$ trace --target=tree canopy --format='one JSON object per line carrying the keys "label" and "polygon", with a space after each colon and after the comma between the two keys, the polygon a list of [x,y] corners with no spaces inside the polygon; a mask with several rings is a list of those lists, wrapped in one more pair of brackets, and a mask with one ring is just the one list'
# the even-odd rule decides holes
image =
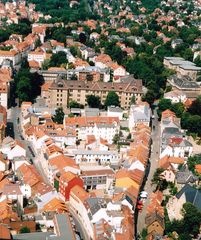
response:
{"label": "tree canopy", "polygon": [[77,102],[73,100],[70,102],[69,103],[69,108],[82,108],[85,107],[81,104],[80,104]]}
{"label": "tree canopy", "polygon": [[171,223],[169,220],[167,221],[166,222],[165,230],[166,234],[170,234],[175,231],[179,235],[179,239],[183,240],[188,239],[196,238],[198,236],[201,223],[201,213],[194,205],[189,202],[186,202],[183,206],[182,212],[183,214],[183,219],[179,220],[173,220]]}
{"label": "tree canopy", "polygon": [[87,104],[88,102],[89,107],[94,108],[99,108],[101,105],[101,101],[99,96],[92,95],[88,95],[87,97],[86,95]]}
{"label": "tree canopy", "polygon": [[172,103],[170,99],[164,99],[164,98],[159,101],[158,108],[157,112],[159,117],[161,117],[161,113],[166,110],[168,109],[174,112],[178,118],[181,118],[183,113],[184,113],[185,109],[184,104],[181,102],[176,103]]}
{"label": "tree canopy", "polygon": [[30,229],[26,226],[24,228],[23,226],[20,230],[20,233],[30,233]]}
{"label": "tree canopy", "polygon": [[64,108],[60,107],[55,110],[55,114],[52,118],[52,119],[55,123],[62,124],[63,124],[63,120],[65,115],[63,111],[63,109]]}
{"label": "tree canopy", "polygon": [[44,82],[44,80],[41,75],[40,76],[37,72],[33,73],[32,73],[28,70],[30,69],[26,67],[26,63],[25,63],[21,65],[23,66],[22,67],[15,76],[14,79],[16,91],[15,92],[20,102],[25,101],[29,101],[33,102],[36,97],[41,94],[41,87]]}
{"label": "tree canopy", "polygon": [[117,92],[111,91],[110,91],[107,96],[104,104],[106,108],[109,106],[120,106],[119,96],[115,93]]}
{"label": "tree canopy", "polygon": [[60,67],[62,64],[65,65],[68,63],[66,56],[66,53],[61,51],[60,52],[53,54],[49,62],[49,67]]}

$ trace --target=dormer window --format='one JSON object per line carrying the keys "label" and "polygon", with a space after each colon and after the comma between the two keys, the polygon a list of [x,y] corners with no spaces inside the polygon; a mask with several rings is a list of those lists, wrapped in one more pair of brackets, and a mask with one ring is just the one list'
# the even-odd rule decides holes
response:
{"label": "dormer window", "polygon": [[62,82],[58,82],[57,86],[63,88],[61,87],[65,87],[64,86]]}

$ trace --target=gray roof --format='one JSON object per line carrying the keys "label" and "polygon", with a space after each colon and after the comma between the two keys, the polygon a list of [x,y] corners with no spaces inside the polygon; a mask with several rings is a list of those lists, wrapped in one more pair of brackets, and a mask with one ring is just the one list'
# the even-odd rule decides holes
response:
{"label": "gray roof", "polygon": [[99,116],[100,110],[97,108],[85,108],[84,110],[85,116]]}
{"label": "gray roof", "polygon": [[184,62],[184,58],[180,57],[164,57],[164,59],[169,60],[183,60]]}
{"label": "gray roof", "polygon": [[172,127],[166,127],[163,132],[163,133],[174,134],[181,134],[181,133],[179,129],[180,128]]}
{"label": "gray roof", "polygon": [[13,235],[13,239],[16,240],[45,240],[49,239],[50,236],[54,234],[50,232],[36,232],[34,233],[29,233],[21,234]]}
{"label": "gray roof", "polygon": [[181,170],[176,173],[176,180],[178,184],[194,183],[198,178],[189,170],[187,166],[184,166]]}
{"label": "gray roof", "polygon": [[59,231],[60,236],[58,237],[59,236],[52,238],[51,236],[51,239],[56,240],[75,240],[75,235],[73,231],[72,227],[68,214],[58,214],[54,217],[56,217],[57,223],[59,229],[58,233]]}
{"label": "gray roof", "polygon": [[187,64],[185,63],[181,65],[180,64],[180,68],[181,68],[185,70],[199,71],[201,71],[201,67],[198,67],[190,63],[191,64]]}
{"label": "gray roof", "polygon": [[186,200],[186,202],[190,202],[191,203],[200,210],[201,210],[201,190],[199,190],[193,187],[188,184],[187,184],[176,194],[176,198],[179,199],[183,196],[184,193]]}
{"label": "gray roof", "polygon": [[108,112],[120,112],[120,113],[124,111],[119,107],[111,106],[108,107]]}
{"label": "gray roof", "polygon": [[103,198],[88,198],[86,201],[86,203],[88,207],[90,210],[88,214],[90,219],[92,219],[92,217],[98,210],[102,208],[106,208],[108,202],[107,199]]}
{"label": "gray roof", "polygon": [[131,114],[133,114],[133,116],[134,122],[143,121],[150,121],[151,114],[151,110],[149,106],[145,105],[144,106],[132,105],[131,108]]}
{"label": "gray roof", "polygon": [[177,86],[180,89],[184,89],[199,88],[199,84],[197,83],[192,81],[189,77],[190,76],[184,76],[181,78],[179,78],[175,75],[171,76],[169,79],[173,84],[173,85]]}

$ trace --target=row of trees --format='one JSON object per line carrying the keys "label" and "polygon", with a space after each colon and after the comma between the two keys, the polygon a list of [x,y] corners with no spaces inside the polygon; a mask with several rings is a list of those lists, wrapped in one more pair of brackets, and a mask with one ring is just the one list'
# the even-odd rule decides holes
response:
{"label": "row of trees", "polygon": [[[88,95],[86,98],[88,106],[92,108],[101,108],[105,107],[107,109],[108,106],[120,106],[120,102],[119,97],[114,91],[110,91],[107,96],[105,101],[104,106],[102,105],[101,100],[99,96],[92,95]],[[69,104],[69,107],[72,108],[83,108],[84,106],[80,104],[75,101],[71,101]]]}

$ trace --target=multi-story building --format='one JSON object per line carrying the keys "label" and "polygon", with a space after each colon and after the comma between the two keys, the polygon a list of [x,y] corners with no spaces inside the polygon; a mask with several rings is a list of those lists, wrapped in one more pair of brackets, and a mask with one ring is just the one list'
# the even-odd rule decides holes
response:
{"label": "multi-story building", "polygon": [[81,166],[81,174],[80,176],[84,183],[85,190],[86,189],[88,190],[93,189],[103,189],[107,191],[110,189],[112,189],[114,182],[114,171],[109,167],[100,166],[96,166],[94,170],[94,166]]}
{"label": "multi-story building", "polygon": [[119,162],[119,156],[117,151],[104,151],[82,150],[77,150],[73,152],[75,157],[75,160],[77,164],[82,164],[86,163],[87,164],[112,165],[117,165]]}
{"label": "multi-story building", "polygon": [[129,116],[129,127],[130,131],[139,124],[143,123],[144,124],[147,126],[149,126],[151,117],[151,110],[148,103],[140,103],[142,104],[133,105],[131,106]]}
{"label": "multi-story building", "polygon": [[[47,100],[47,104],[51,107],[60,107],[58,106],[64,107],[68,106],[72,100],[76,101],[80,104],[87,104],[86,100],[86,96],[92,94],[100,97],[102,103],[104,103],[107,96],[108,92],[113,91],[117,93],[119,97],[121,106],[123,108],[128,109],[130,105],[131,98],[135,95],[136,100],[140,100],[142,93],[142,81],[140,80],[133,79],[126,81],[117,83],[109,82],[97,82],[75,81],[67,81],[63,79],[59,78],[51,84],[48,89],[49,94],[49,98]],[[46,95],[43,92],[42,95]]]}
{"label": "multi-story building", "polygon": [[178,77],[188,76],[192,79],[190,80],[196,81],[196,80],[200,75],[201,71],[201,67],[196,66],[195,63],[188,61],[180,57],[165,57],[164,60],[164,66],[177,72]]}
{"label": "multi-story building", "polygon": [[33,51],[29,53],[28,56],[28,62],[29,62],[33,61],[38,63],[41,68],[43,62],[45,61],[43,60],[50,59],[51,55],[52,54],[48,54],[45,52]]}
{"label": "multi-story building", "polygon": [[4,60],[8,59],[12,61],[13,66],[18,65],[21,60],[21,56],[19,52],[18,54],[18,52],[14,50],[8,51],[0,50],[0,64],[2,64]]}
{"label": "multi-story building", "polygon": [[99,139],[103,139],[106,140],[110,145],[111,143],[112,145],[115,134],[118,134],[119,130],[119,118],[117,117],[103,117],[99,116],[95,117],[88,117],[85,116],[81,117],[75,117],[73,118],[65,117],[64,122],[64,127],[67,128],[72,128],[76,130],[77,134],[77,139],[86,140],[88,135],[94,135],[96,139],[101,140]]}
{"label": "multi-story building", "polygon": [[69,199],[70,191],[73,187],[77,185],[78,186],[83,187],[83,182],[81,178],[80,178],[76,175],[70,172],[65,172],[63,173],[62,173],[59,179],[59,191],[62,195],[64,197],[65,201],[68,201]]}

